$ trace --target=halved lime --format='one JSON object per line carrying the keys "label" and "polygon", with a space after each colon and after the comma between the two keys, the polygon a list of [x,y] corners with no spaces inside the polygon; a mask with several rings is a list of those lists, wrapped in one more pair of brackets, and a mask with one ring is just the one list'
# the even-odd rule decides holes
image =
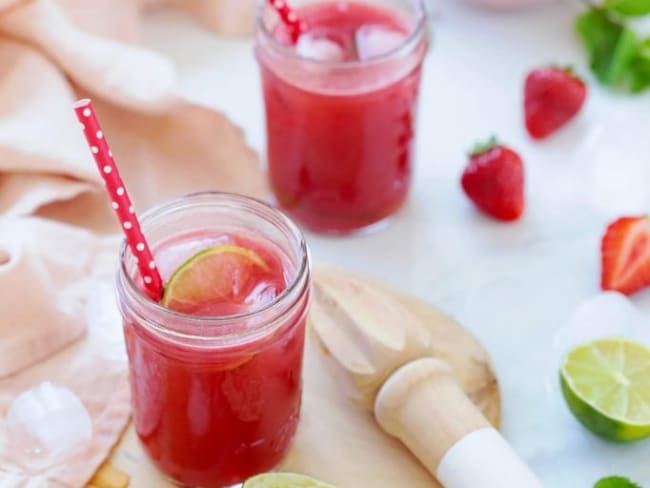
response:
{"label": "halved lime", "polygon": [[606,439],[616,441],[634,441],[650,436],[650,349],[643,345],[623,338],[609,338],[594,341],[577,347],[568,353],[560,373],[562,390],[570,410],[583,425],[596,434]]}
{"label": "halved lime", "polygon": [[166,307],[173,310],[186,313],[193,313],[206,304],[212,304],[231,300],[235,302],[241,292],[259,272],[265,272],[269,270],[268,266],[259,254],[249,249],[240,246],[224,244],[205,249],[197,253],[184,262],[172,275],[166,284],[161,304]]}
{"label": "halved lime", "polygon": [[292,473],[265,473],[251,478],[244,483],[244,488],[334,488],[333,486],[319,481],[304,475]]}

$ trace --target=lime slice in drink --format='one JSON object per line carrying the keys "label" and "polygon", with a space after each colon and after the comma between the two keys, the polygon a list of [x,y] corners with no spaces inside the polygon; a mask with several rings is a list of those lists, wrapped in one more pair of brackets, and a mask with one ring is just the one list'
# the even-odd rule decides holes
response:
{"label": "lime slice in drink", "polygon": [[307,476],[293,473],[266,473],[253,477],[246,481],[243,488],[334,488],[333,486],[316,480]]}
{"label": "lime slice in drink", "polygon": [[174,272],[166,284],[161,304],[169,309],[186,313],[194,313],[204,304],[232,301],[236,301],[244,288],[249,284],[256,274],[263,273],[269,270],[268,266],[259,254],[249,249],[235,245],[223,244],[200,251],[188,259]]}
{"label": "lime slice in drink", "polygon": [[650,436],[650,349],[641,344],[622,338],[610,338],[597,340],[577,347],[568,353],[560,373],[562,390],[570,410],[583,425],[596,434],[606,439],[616,441],[633,441]]}

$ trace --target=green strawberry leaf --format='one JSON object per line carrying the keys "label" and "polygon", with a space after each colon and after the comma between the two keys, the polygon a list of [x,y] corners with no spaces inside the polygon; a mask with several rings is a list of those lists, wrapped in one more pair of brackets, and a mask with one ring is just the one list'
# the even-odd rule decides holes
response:
{"label": "green strawberry leaf", "polygon": [[632,482],[628,479],[623,477],[615,476],[600,479],[594,486],[594,488],[643,488],[637,484]]}
{"label": "green strawberry leaf", "polygon": [[614,11],[620,14],[628,16],[641,16],[650,13],[650,0],[604,0],[603,7],[608,10]]}
{"label": "green strawberry leaf", "polygon": [[481,142],[476,143],[469,152],[469,157],[474,157],[482,154],[492,149],[500,144],[496,136],[492,134],[487,141]]}
{"label": "green strawberry leaf", "polygon": [[596,8],[591,8],[577,18],[576,28],[588,51],[590,60],[590,68],[598,79],[603,83],[610,86],[618,86],[626,77],[627,71],[632,61],[637,56],[637,42],[635,33],[629,28],[604,10]]}

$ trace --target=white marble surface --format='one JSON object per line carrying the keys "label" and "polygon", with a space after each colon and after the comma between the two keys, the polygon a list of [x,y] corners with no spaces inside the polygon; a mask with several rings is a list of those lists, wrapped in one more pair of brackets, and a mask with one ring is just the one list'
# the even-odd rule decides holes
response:
{"label": "white marble surface", "polygon": [[[579,5],[569,1],[552,3],[539,9],[495,14],[474,9],[456,0],[438,0],[435,5],[433,48],[426,62],[419,122],[415,181],[411,198],[391,227],[374,235],[341,239],[308,236],[316,260],[335,262],[388,281],[446,310],[474,332],[492,354],[503,389],[503,433],[541,476],[546,486],[557,488],[591,487],[599,477],[619,473],[650,487],[650,441],[616,446],[599,440],[579,426],[566,409],[557,387],[557,369],[562,351],[556,338],[578,304],[599,291],[599,239],[607,222],[620,214],[647,211],[650,201],[650,96],[637,97],[608,93],[591,81],[589,100],[579,120],[544,144],[531,142],[523,129],[521,104],[523,76],[532,65],[553,62],[574,64],[581,73],[588,74],[581,48],[571,26]],[[196,27],[188,19],[172,14],[158,15],[148,23],[144,43],[170,56],[178,65],[182,94],[195,101],[224,111],[245,129],[249,144],[264,153],[263,110],[257,69],[249,41],[223,41]],[[475,141],[495,133],[522,153],[526,166],[527,213],[521,221],[514,224],[499,224],[477,214],[459,188],[459,176],[465,163],[465,152]],[[650,327],[650,290],[632,298],[640,314],[641,327]]]}

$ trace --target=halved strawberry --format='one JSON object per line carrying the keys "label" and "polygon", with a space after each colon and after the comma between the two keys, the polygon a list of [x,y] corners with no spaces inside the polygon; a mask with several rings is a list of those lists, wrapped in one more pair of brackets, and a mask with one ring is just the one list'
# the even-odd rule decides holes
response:
{"label": "halved strawberry", "polygon": [[601,286],[603,290],[615,290],[628,295],[636,292],[650,284],[650,218],[646,216],[627,216],[618,219],[609,225],[602,239],[601,248],[602,269],[601,280]]}

